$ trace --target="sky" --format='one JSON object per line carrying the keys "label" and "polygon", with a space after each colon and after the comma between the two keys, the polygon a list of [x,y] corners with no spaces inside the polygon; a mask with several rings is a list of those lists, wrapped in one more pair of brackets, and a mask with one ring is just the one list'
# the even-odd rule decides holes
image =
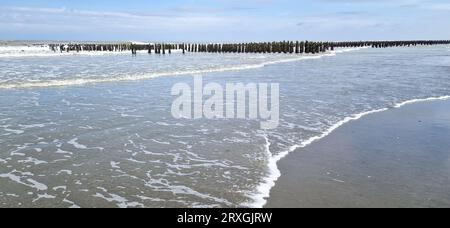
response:
{"label": "sky", "polygon": [[401,40],[424,39],[450,39],[450,1],[446,0],[173,0],[167,1],[157,0],[0,0],[0,40],[62,40],[85,41],[150,41],[181,42],[236,42],[298,40],[342,41],[347,40]]}

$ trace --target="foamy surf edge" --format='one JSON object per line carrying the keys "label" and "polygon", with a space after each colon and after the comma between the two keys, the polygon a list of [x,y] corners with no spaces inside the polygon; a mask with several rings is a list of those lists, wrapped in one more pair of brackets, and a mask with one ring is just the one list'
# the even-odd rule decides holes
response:
{"label": "foamy surf edge", "polygon": [[[309,138],[308,140],[304,141],[297,145],[292,146],[287,150],[275,155],[270,151],[270,146],[271,144],[267,135],[262,136],[266,139],[266,144],[265,146],[266,152],[269,157],[267,167],[268,165],[268,174],[263,180],[256,188],[255,193],[250,194],[249,196],[253,202],[247,203],[242,204],[243,207],[258,208],[263,208],[267,203],[267,201],[270,196],[271,189],[276,186],[276,182],[281,176],[281,172],[278,166],[278,162],[292,152],[300,148],[303,148],[307,146],[328,136],[337,129],[346,124],[350,122],[358,120],[365,116],[386,111],[391,108],[382,108],[365,112],[364,112],[347,117],[333,125],[322,134],[314,137]],[[404,106],[416,103],[431,101],[446,100],[450,100],[450,95],[445,95],[447,96],[433,97],[421,99],[413,99],[398,103],[391,107],[395,109],[400,108]]]}
{"label": "foamy surf edge", "polygon": [[[48,52],[26,53],[27,52],[23,53],[18,52],[14,53],[0,53],[0,59],[5,58],[26,58],[49,57],[54,57],[87,56],[104,56],[125,55],[129,55],[132,53],[129,51],[104,51],[100,52],[92,51],[86,51],[74,52],[76,51],[68,52],[54,52],[46,51]],[[142,51],[137,51],[138,54],[148,54],[148,51],[144,50]],[[181,53],[181,50],[171,50],[172,53],[175,54]]]}
{"label": "foamy surf edge", "polygon": [[325,57],[329,57],[336,56],[336,54],[363,49],[361,48],[350,48],[348,49],[341,49],[317,55],[303,55],[298,57],[278,60],[270,61],[254,64],[250,64],[226,67],[207,69],[197,70],[179,71],[155,73],[136,75],[130,75],[111,78],[74,79],[66,80],[55,80],[39,82],[28,82],[17,84],[6,84],[0,85],[0,89],[22,89],[31,88],[54,87],[77,86],[88,84],[95,84],[128,81],[137,81],[151,79],[161,77],[190,75],[210,73],[215,73],[231,71],[238,71],[262,68],[266,67],[266,66],[313,59],[319,59]]}
{"label": "foamy surf edge", "polygon": [[73,52],[69,53],[16,53],[0,54],[0,58],[26,58],[31,57],[29,58],[38,57],[52,57],[71,56],[82,56],[80,55],[88,56],[95,56],[112,55],[129,54],[129,52],[77,52]]}

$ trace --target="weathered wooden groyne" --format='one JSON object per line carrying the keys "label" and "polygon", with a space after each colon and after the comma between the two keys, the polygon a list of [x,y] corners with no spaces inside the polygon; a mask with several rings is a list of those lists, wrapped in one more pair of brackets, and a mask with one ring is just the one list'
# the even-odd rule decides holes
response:
{"label": "weathered wooden groyne", "polygon": [[144,51],[150,54],[170,54],[175,50],[184,54],[201,52],[208,53],[273,53],[296,54],[316,54],[334,50],[336,48],[349,48],[366,47],[379,48],[402,47],[440,45],[450,44],[450,40],[418,40],[416,41],[362,41],[340,42],[294,41],[268,42],[240,43],[211,43],[207,44],[201,43],[179,43],[175,44],[159,43],[150,43],[146,44],[140,43],[96,44],[76,44],[72,43],[64,44],[49,44],[50,51],[59,52],[96,52],[100,51],[107,52],[116,52],[131,51],[132,54],[136,54],[140,51]]}

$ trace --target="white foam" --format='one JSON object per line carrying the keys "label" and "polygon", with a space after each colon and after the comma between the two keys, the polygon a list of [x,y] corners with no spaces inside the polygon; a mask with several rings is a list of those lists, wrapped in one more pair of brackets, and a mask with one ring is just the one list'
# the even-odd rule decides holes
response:
{"label": "white foam", "polygon": [[155,139],[152,139],[150,140],[158,144],[169,145],[171,144],[168,142],[159,141]]}
{"label": "white foam", "polygon": [[68,140],[68,144],[70,144],[74,146],[75,148],[80,149],[88,149],[88,147],[79,143],[78,142],[78,138],[75,138],[73,139],[69,141]]}
{"label": "white foam", "polygon": [[[266,146],[265,144],[266,151],[269,157],[267,167],[268,165],[268,174],[263,180],[256,188],[255,192],[249,195],[254,202],[248,203],[244,203],[243,206],[248,207],[257,208],[261,208],[265,206],[267,202],[268,197],[270,197],[270,193],[271,189],[275,186],[276,182],[281,176],[281,172],[278,167],[278,163],[281,159],[285,158],[288,154],[300,148],[303,148],[321,139],[326,137],[340,127],[349,122],[357,120],[363,117],[368,115],[385,111],[389,110],[389,107],[380,109],[364,112],[347,117],[332,126],[322,134],[314,137],[312,137],[307,140],[300,143],[300,144],[291,146],[288,150],[282,152],[275,155],[270,151],[270,142],[267,135],[263,135],[266,141]],[[449,96],[433,97],[422,99],[414,99],[399,103],[393,106],[395,108],[399,108],[409,104],[420,102],[443,100],[446,100],[450,99],[450,94]]]}
{"label": "white foam", "polygon": [[398,108],[399,108],[409,104],[411,104],[419,102],[432,101],[442,100],[446,100],[450,99],[450,96],[442,96],[440,97],[434,97],[422,99],[415,99],[407,101],[397,104],[393,107]]}
{"label": "white foam", "polygon": [[112,168],[116,169],[120,169],[120,167],[118,166],[120,163],[121,162],[117,162],[111,161],[110,164]]}
{"label": "white foam", "polygon": [[[127,75],[108,78],[82,79],[84,78],[65,80],[56,80],[37,82],[29,82],[17,84],[6,84],[0,85],[0,89],[12,89],[44,87],[53,87],[76,86],[88,84],[93,84],[126,81],[136,81],[169,76],[175,76],[190,75],[210,73],[215,73],[231,71],[238,71],[256,69],[265,67],[271,65],[293,62],[314,59],[319,59],[325,57],[335,56],[337,52],[335,50],[324,54],[316,55],[310,55],[308,54],[293,58],[271,61],[255,64],[249,64],[226,67],[213,68],[198,70],[190,70],[167,72],[154,73],[138,75]],[[361,50],[359,49],[351,49],[348,51]]]}
{"label": "white foam", "polygon": [[71,201],[66,198],[62,201],[69,204],[70,204],[72,205],[68,208],[82,208],[76,204],[75,203]]}
{"label": "white foam", "polygon": [[153,198],[145,196],[136,195],[135,197],[141,199],[139,200],[147,201],[162,202],[166,201],[163,199]]}
{"label": "white foam", "polygon": [[367,46],[366,46],[364,47],[350,48],[336,49],[334,52],[337,54],[349,52],[362,50],[363,49],[367,49],[371,47]]}
{"label": "white foam", "polygon": [[32,184],[32,187],[36,188],[37,190],[44,191],[48,189],[48,187],[46,185],[36,181],[30,178],[29,178],[26,180]]}
{"label": "white foam", "polygon": [[9,193],[5,195],[8,196],[17,198],[21,197],[18,195]]}
{"label": "white foam", "polygon": [[189,195],[198,197],[202,199],[206,199],[214,201],[220,203],[224,205],[232,205],[230,202],[225,199],[219,198],[206,194],[201,193],[193,189],[186,186],[170,186],[169,192],[170,191],[175,195],[181,194],[182,195]]}
{"label": "white foam", "polygon": [[51,188],[55,191],[62,190],[64,192],[67,190],[67,186],[58,186]]}
{"label": "white foam", "polygon": [[42,199],[54,199],[57,197],[48,194],[46,193],[44,194],[38,194],[38,197],[32,201],[33,203]]}
{"label": "white foam", "polygon": [[29,163],[33,163],[35,165],[48,164],[48,162],[36,159],[37,158],[29,157],[28,157],[24,160],[19,160],[18,163],[25,163],[25,164]]}
{"label": "white foam", "polygon": [[345,183],[345,181],[337,179],[332,179],[332,181],[340,183]]}
{"label": "white foam", "polygon": [[45,124],[35,124],[25,125],[19,124],[20,127],[24,129],[37,128],[42,128],[46,126]]}
{"label": "white foam", "polygon": [[6,128],[4,128],[5,131],[13,133],[19,135],[19,134],[23,134],[25,132],[22,130],[17,130]]}
{"label": "white foam", "polygon": [[73,155],[73,153],[68,151],[63,150],[58,148],[56,152],[54,153],[59,154],[66,154]]}
{"label": "white foam", "polygon": [[65,174],[70,175],[72,175],[72,171],[70,170],[62,170],[58,171],[59,172],[55,175]]}
{"label": "white foam", "polygon": [[22,178],[11,173],[14,173],[12,172],[10,173],[4,174],[0,174],[0,178],[7,178],[14,182],[18,183],[19,184],[33,188],[40,191],[44,191],[48,189],[49,188],[45,185],[34,180],[30,178],[27,179],[27,183],[21,180]]}
{"label": "white foam", "polygon": [[131,158],[127,158],[129,159],[125,159],[131,162],[137,163],[140,164],[146,164],[146,162],[144,161],[139,161],[135,159]]}
{"label": "white foam", "polygon": [[[68,52],[54,52],[50,50],[48,46],[4,46],[0,48],[0,58],[12,58],[35,57],[49,57],[72,56],[78,56],[76,55],[90,56],[116,55],[130,54],[132,51],[116,51],[118,52],[104,51],[100,52],[96,51],[82,51],[78,52],[74,51]],[[148,51],[141,51],[146,53]]]}
{"label": "white foam", "polygon": [[120,113],[121,117],[128,118],[128,117],[137,118],[144,118],[144,116],[140,115],[134,115],[121,113],[121,115]]}
{"label": "white foam", "polygon": [[[108,193],[110,197],[106,197],[106,196],[100,193],[96,193],[96,195],[94,195],[94,197],[101,198],[111,203],[116,203],[116,204],[119,208],[138,207],[144,207],[144,205],[136,202],[130,202],[125,198],[115,194],[109,193]],[[104,188],[103,191],[106,191]]]}

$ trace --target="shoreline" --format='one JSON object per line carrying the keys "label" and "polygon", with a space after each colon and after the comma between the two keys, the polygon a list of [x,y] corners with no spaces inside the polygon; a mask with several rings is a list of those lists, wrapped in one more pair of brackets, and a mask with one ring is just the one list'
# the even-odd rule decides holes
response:
{"label": "shoreline", "polygon": [[[418,107],[425,106],[429,106],[430,110],[442,103],[450,104],[450,96],[443,96],[441,97],[409,100],[395,105],[390,109],[388,108],[376,110],[356,115],[341,122],[336,125],[320,137],[317,137],[299,145],[279,159],[278,166],[281,175],[272,189],[265,207],[320,207],[324,206],[321,201],[307,202],[310,204],[303,204],[299,202],[307,201],[308,196],[302,195],[302,184],[307,178],[297,174],[306,172],[303,170],[296,170],[302,168],[301,165],[305,163],[312,162],[306,157],[313,157],[320,163],[322,158],[327,161],[326,155],[332,154],[335,147],[340,141],[335,138],[348,137],[349,133],[354,132],[356,126],[362,125],[363,126],[376,122],[380,125],[377,120],[380,116],[393,115],[395,120],[401,121],[404,116],[398,116],[399,113],[412,109],[411,114],[416,114],[419,110],[414,110]],[[374,138],[367,136],[360,143],[365,145],[364,150],[372,150],[377,145],[371,145],[369,141]],[[360,204],[351,205],[329,204],[324,207],[360,207]],[[345,181],[335,178],[331,181],[338,183],[345,183]],[[309,167],[309,171],[319,169],[319,167]],[[359,134],[364,135],[370,134],[370,132],[359,132]],[[383,132],[384,128],[380,127],[377,131]],[[296,195],[299,199],[292,199],[292,195]],[[328,154],[321,157],[317,154]],[[320,178],[315,177],[317,181],[320,182]],[[311,192],[318,191],[321,189],[315,189]],[[320,194],[313,197],[320,198]],[[307,181],[314,181],[312,178]],[[373,205],[366,205],[367,208]],[[355,154],[359,151],[353,151]],[[370,115],[376,113],[376,115]]]}

